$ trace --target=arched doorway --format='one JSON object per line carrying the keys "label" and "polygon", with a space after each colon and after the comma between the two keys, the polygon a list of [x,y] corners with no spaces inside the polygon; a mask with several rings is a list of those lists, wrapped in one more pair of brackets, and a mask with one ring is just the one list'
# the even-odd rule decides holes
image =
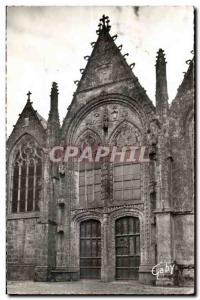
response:
{"label": "arched doorway", "polygon": [[140,225],[139,218],[135,217],[127,216],[128,217],[123,217],[116,220],[115,225],[115,237],[116,259],[116,271],[115,275],[116,279],[124,280],[131,279],[138,279],[138,273],[140,262]]}
{"label": "arched doorway", "polygon": [[85,279],[101,279],[101,224],[99,221],[95,220],[87,220],[80,223],[80,278]]}

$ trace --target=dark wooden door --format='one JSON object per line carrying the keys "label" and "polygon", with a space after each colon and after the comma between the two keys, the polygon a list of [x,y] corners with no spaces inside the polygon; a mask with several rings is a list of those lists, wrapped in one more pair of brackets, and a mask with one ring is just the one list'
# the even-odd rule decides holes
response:
{"label": "dark wooden door", "polygon": [[93,220],[89,220],[82,222],[80,225],[80,278],[95,279],[100,279],[101,277],[101,225],[99,221]]}
{"label": "dark wooden door", "polygon": [[116,279],[138,279],[138,273],[140,262],[140,228],[139,219],[135,217],[124,217],[117,220],[115,226],[115,231],[116,253]]}

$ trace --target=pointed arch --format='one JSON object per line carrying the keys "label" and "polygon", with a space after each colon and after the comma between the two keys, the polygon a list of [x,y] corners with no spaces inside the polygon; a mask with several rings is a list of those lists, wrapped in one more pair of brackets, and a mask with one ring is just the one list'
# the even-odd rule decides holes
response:
{"label": "pointed arch", "polygon": [[85,128],[87,129],[82,130],[78,136],[75,140],[75,142],[74,140],[75,145],[79,145],[83,142],[88,143],[88,145],[92,146],[92,143],[95,141],[97,145],[102,143],[101,137],[100,137],[98,133],[90,128]]}
{"label": "pointed arch", "polygon": [[[140,131],[138,127],[132,123],[125,120],[124,120],[115,127],[110,136],[110,144],[124,143],[124,145],[140,145],[142,136]],[[123,145],[119,145],[122,146],[123,146]],[[121,138],[121,142],[120,140]]]}
{"label": "pointed arch", "polygon": [[28,134],[25,134],[19,138],[16,143],[13,147],[10,156],[9,163],[9,167],[10,175],[9,177],[10,213],[15,213],[39,211],[39,204],[41,196],[42,185],[43,169],[43,150],[39,144],[34,137]]}

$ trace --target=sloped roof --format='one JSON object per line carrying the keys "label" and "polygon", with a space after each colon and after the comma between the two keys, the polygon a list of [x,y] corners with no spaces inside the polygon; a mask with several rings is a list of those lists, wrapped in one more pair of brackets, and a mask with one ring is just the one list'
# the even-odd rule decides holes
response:
{"label": "sloped roof", "polygon": [[16,129],[20,129],[23,124],[24,121],[22,120],[24,119],[31,116],[35,119],[39,126],[41,126],[43,130],[46,130],[47,128],[47,121],[33,108],[32,103],[30,100],[30,93],[31,95],[30,91],[27,95],[28,95],[28,98],[26,103],[22,111],[19,115],[19,117],[15,125],[14,126],[13,130],[10,135],[8,139],[10,139],[10,138],[13,134]]}
{"label": "sloped roof", "polygon": [[186,91],[190,90],[194,88],[194,59],[190,60],[187,61],[187,62],[189,65],[188,69],[184,76],[183,80],[179,87],[177,91],[177,94],[175,98],[180,97]]}
{"label": "sloped roof", "polygon": [[47,129],[47,121],[37,112],[36,111],[37,116],[40,121],[40,122],[44,129]]}
{"label": "sloped roof", "polygon": [[119,47],[115,44],[114,39],[109,33],[111,26],[107,25],[103,21],[99,24],[100,28],[98,31],[99,36],[97,40],[94,44],[94,48],[90,56],[85,57],[88,61],[86,66],[84,70],[82,70],[82,76],[78,84],[76,92],[77,93],[101,86],[106,84],[120,81],[126,79],[135,79],[136,82],[138,80],[133,73],[131,68],[128,64],[125,58],[122,54]]}

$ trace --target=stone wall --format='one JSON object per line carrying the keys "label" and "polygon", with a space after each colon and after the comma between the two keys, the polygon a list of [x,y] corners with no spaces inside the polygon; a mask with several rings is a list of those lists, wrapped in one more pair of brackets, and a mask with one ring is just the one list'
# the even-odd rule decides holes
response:
{"label": "stone wall", "polygon": [[24,280],[33,279],[34,275],[34,270],[36,263],[37,233],[36,228],[37,218],[25,219],[21,219],[7,220],[7,277],[11,280]]}

